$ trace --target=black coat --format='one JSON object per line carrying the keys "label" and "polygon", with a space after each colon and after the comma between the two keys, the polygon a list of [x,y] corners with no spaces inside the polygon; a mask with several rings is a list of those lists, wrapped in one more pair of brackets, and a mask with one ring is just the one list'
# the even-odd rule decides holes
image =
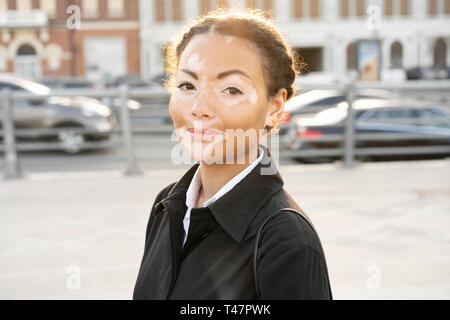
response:
{"label": "black coat", "polygon": [[[186,212],[186,192],[199,163],[192,166],[182,177],[159,192],[151,211],[146,231],[145,248],[132,299],[256,299],[256,294],[253,273],[253,252],[255,237],[259,227],[268,216],[280,208],[288,207],[302,210],[283,188],[283,180],[279,173],[268,175],[260,175],[261,169],[273,163],[270,153],[263,145],[264,155],[260,163],[241,181],[231,190],[206,208],[192,208],[187,243],[182,247],[184,232],[182,221]],[[257,277],[262,299],[330,299],[330,291],[325,257],[317,237],[308,224],[297,213],[285,212],[270,221],[265,227],[261,235],[257,273]]]}

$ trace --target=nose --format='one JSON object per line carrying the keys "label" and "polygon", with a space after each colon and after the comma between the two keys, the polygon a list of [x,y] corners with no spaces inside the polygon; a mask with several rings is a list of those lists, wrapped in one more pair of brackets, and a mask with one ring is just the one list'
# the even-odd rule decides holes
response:
{"label": "nose", "polygon": [[212,108],[211,107],[210,100],[205,94],[201,94],[195,101],[192,106],[191,111],[191,115],[194,119],[198,120],[215,118],[214,117],[214,112]]}

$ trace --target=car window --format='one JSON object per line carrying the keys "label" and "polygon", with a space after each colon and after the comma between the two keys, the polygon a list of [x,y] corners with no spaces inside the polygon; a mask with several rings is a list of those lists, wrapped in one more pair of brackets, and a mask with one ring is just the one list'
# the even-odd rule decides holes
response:
{"label": "car window", "polygon": [[420,110],[417,110],[418,124],[422,126],[433,126],[446,128],[450,128],[450,117],[443,113],[433,109],[424,109]]}
{"label": "car window", "polygon": [[310,106],[329,106],[336,105],[341,102],[345,101],[345,97],[343,96],[333,96],[335,97],[330,97],[322,99],[311,104]]}
{"label": "car window", "polygon": [[369,123],[391,124],[408,125],[415,125],[416,121],[413,110],[408,108],[384,108],[377,110],[371,110],[364,119],[364,122]]}
{"label": "car window", "polygon": [[368,95],[358,95],[357,94],[356,99],[388,99],[382,96]]}
{"label": "car window", "polygon": [[10,83],[0,82],[0,90],[4,89],[5,88],[10,88],[12,90],[24,90],[23,88],[16,85],[14,85]]}

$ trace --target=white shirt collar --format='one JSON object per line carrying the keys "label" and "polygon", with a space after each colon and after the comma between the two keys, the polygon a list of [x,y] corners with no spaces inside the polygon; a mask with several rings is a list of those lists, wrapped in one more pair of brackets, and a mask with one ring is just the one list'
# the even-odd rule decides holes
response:
{"label": "white shirt collar", "polygon": [[[249,174],[257,165],[263,157],[264,150],[259,146],[259,157],[254,161],[247,167],[234,177],[228,182],[214,195],[209,199],[203,203],[203,207],[206,207],[210,204],[214,202],[233,188],[237,184]],[[193,177],[188,189],[186,193],[186,207],[190,208],[194,207],[198,196],[199,191],[201,187],[201,182],[200,165],[196,171]]]}

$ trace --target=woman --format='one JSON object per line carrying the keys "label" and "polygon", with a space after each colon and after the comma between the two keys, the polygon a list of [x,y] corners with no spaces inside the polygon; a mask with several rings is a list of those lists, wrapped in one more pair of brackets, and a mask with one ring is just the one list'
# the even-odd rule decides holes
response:
{"label": "woman", "polygon": [[192,159],[198,161],[182,177],[159,192],[151,211],[146,233],[145,249],[133,296],[138,299],[331,299],[326,263],[319,239],[306,221],[295,213],[285,211],[267,223],[261,233],[254,282],[253,261],[254,246],[259,227],[269,216],[281,208],[301,209],[283,188],[283,180],[274,166],[269,150],[259,143],[278,128],[282,120],[285,102],[294,95],[293,85],[297,72],[292,51],[272,24],[258,11],[231,11],[217,10],[193,23],[168,49],[168,70],[171,77],[166,84],[171,94],[169,109],[179,140]]}

